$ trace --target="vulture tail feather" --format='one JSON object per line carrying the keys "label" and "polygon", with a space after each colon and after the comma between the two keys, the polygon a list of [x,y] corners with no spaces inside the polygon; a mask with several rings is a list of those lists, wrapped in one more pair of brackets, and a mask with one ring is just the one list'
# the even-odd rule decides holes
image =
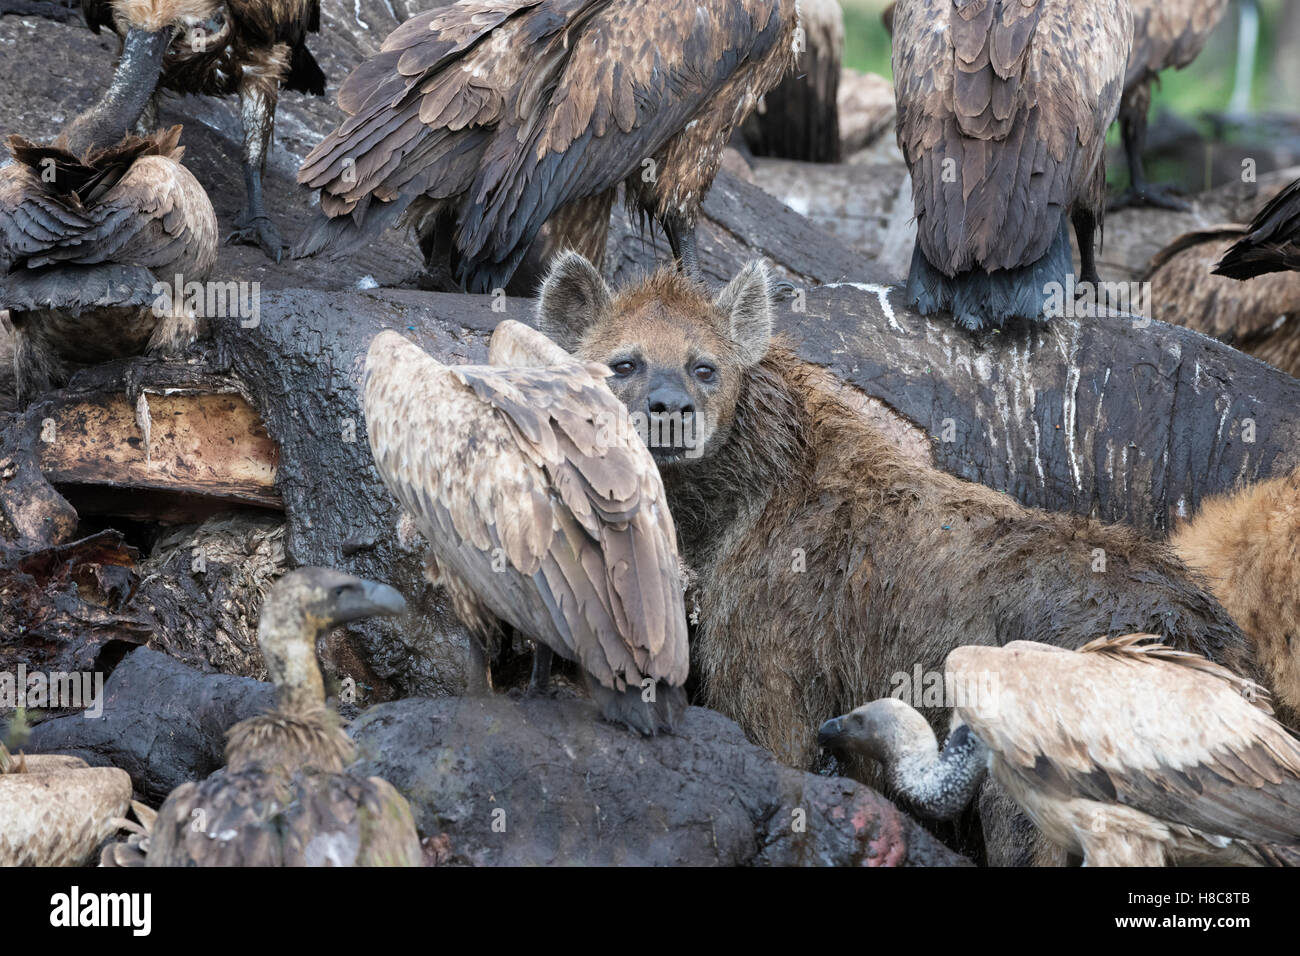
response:
{"label": "vulture tail feather", "polygon": [[1045,322],[1044,305],[1050,283],[1066,290],[1068,277],[1073,270],[1067,219],[1063,214],[1057,237],[1044,256],[1035,262],[1019,268],[989,272],[976,268],[949,277],[930,263],[925,257],[918,243],[914,250],[907,286],[907,302],[924,316],[943,311],[949,312],[960,325],[972,331],[1001,327],[1018,318]]}
{"label": "vulture tail feather", "polygon": [[329,218],[317,209],[299,236],[291,251],[291,258],[298,259],[312,257],[325,252],[327,259],[338,259],[357,251],[396,223],[408,203],[399,201],[386,203],[372,202],[363,216],[352,214]]}
{"label": "vulture tail feather", "polygon": [[589,692],[607,721],[624,726],[645,736],[653,736],[659,733],[673,733],[684,717],[687,707],[685,689],[659,682],[655,688],[655,701],[645,702],[641,686],[630,686],[620,691],[605,687],[584,672]]}

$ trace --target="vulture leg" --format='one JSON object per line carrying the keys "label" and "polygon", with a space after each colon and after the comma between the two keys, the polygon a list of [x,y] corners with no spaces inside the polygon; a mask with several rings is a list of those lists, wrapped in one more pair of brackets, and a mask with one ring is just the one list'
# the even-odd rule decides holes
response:
{"label": "vulture leg", "polygon": [[418,235],[418,243],[424,258],[424,267],[402,283],[426,291],[455,293],[464,291],[455,278],[453,263],[455,254],[454,236],[455,226],[454,216],[445,213],[431,218],[431,222],[422,222]]}
{"label": "vulture leg", "polygon": [[469,662],[466,686],[466,696],[489,696],[492,691],[491,668],[487,649],[481,639],[475,634],[470,634],[468,643],[469,649]]}
{"label": "vulture leg", "polygon": [[1149,82],[1140,83],[1138,89],[1124,96],[1119,115],[1123,143],[1130,175],[1130,186],[1110,204],[1112,209],[1134,206],[1141,206],[1181,211],[1190,210],[1190,204],[1176,196],[1170,186],[1149,184],[1146,179],[1142,156],[1145,150],[1149,107],[1151,99]]}
{"label": "vulture leg", "polygon": [[264,77],[251,73],[238,91],[244,138],[243,147],[243,162],[247,202],[245,210],[236,222],[236,231],[227,238],[227,243],[256,245],[278,263],[286,246],[265,209],[262,194],[262,178],[273,130],[277,96],[277,81],[266,82]]}
{"label": "vulture leg", "polygon": [[159,128],[160,92],[155,91],[150,97],[136,124],[135,134],[142,137],[150,135]]}
{"label": "vulture leg", "polygon": [[1080,283],[1091,284],[1094,288],[1100,280],[1096,265],[1095,246],[1095,236],[1097,225],[1097,216],[1091,209],[1077,208],[1072,212],[1072,222],[1075,230],[1079,251],[1081,264],[1079,277]]}
{"label": "vulture leg", "polygon": [[664,218],[663,227],[668,238],[671,249],[680,271],[685,275],[698,281],[703,278],[699,265],[695,228],[693,223],[687,221],[685,217],[673,214]]}
{"label": "vulture leg", "polygon": [[552,650],[544,644],[535,643],[532,670],[528,690],[530,696],[544,695],[548,690],[553,654]]}

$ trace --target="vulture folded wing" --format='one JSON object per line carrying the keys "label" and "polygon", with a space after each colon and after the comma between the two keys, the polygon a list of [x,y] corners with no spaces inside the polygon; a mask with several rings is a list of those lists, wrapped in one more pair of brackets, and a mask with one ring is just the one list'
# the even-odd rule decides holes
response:
{"label": "vulture folded wing", "polygon": [[383,780],[309,770],[292,775],[258,770],[226,774],[180,787],[167,798],[153,823],[147,865],[252,866],[302,866],[421,865],[421,849],[408,804]]}
{"label": "vulture folded wing", "polygon": [[598,376],[576,360],[551,368],[444,367],[395,333],[380,333],[367,356],[365,408],[369,437],[378,469],[399,502],[415,516],[440,563],[450,567],[497,616],[582,666],[603,685],[619,690],[647,676],[677,685],[685,681],[687,661],[685,622],[679,587],[674,531],[654,463],[626,422],[626,413]]}
{"label": "vulture folded wing", "polygon": [[544,0],[483,0],[436,9],[409,19],[386,38],[380,52],[360,64],[340,87],[337,103],[349,116],[307,155],[298,174],[299,183],[322,190],[321,207],[328,216],[365,212],[371,198],[403,208],[425,191],[436,197],[454,196],[468,187],[487,137],[486,129],[497,122],[525,61],[518,53],[530,28],[555,31],[564,25],[563,12],[582,6],[576,0],[547,6],[562,7],[561,14],[525,23],[521,14],[542,4]]}
{"label": "vulture folded wing", "polygon": [[65,201],[46,190],[37,172],[17,161],[0,169],[0,274],[22,265],[29,258],[55,247],[60,242],[79,235],[94,225],[85,210]]}
{"label": "vulture folded wing", "polygon": [[[495,329],[490,339],[488,360],[490,365],[506,367],[540,367],[557,366],[579,361],[542,332],[514,320],[502,320]],[[596,377],[600,377],[599,366],[592,363],[587,366],[589,372]]]}
{"label": "vulture folded wing", "polygon": [[[786,27],[779,0],[733,0],[711,4],[696,0],[661,0],[652,7],[632,2],[595,2],[591,0],[568,29],[551,37],[546,52],[531,57],[480,163],[458,233],[458,246],[467,259],[513,264],[555,210],[572,200],[606,191],[636,172],[705,107],[737,72],[764,59],[780,40]],[[547,15],[549,2],[527,20]],[[730,119],[738,124],[747,109]]]}
{"label": "vulture folded wing", "polygon": [[217,232],[216,214],[203,188],[179,160],[183,150],[176,145],[182,129],[178,126],[144,138],[130,137],[81,161],[56,147],[39,147],[11,138],[10,147],[17,159],[0,177],[0,234],[6,268],[22,265],[35,269],[55,263],[87,264],[116,263],[148,268],[183,266],[199,279],[215,261]]}
{"label": "vulture folded wing", "polygon": [[1132,0],[1134,23],[1134,37],[1128,63],[1126,87],[1130,87],[1166,69],[1186,67],[1199,55],[1214,28],[1227,9],[1228,0]]}
{"label": "vulture folded wing", "polygon": [[962,647],[949,654],[947,672],[961,687],[972,680],[985,687],[991,674],[997,689],[993,700],[956,708],[962,720],[1017,774],[1031,786],[1058,794],[1126,805],[1165,821],[1244,841],[1289,844],[1300,842],[1300,742],[1262,708],[1242,695],[1249,683],[1195,655],[1132,644],[1132,636],[1090,646],[1086,652],[1068,652],[1019,641],[1002,648]]}
{"label": "vulture folded wing", "polygon": [[152,829],[146,864],[150,866],[238,866],[243,865],[282,866],[284,856],[274,811],[290,803],[292,794],[283,778],[252,772],[212,777],[200,783],[186,783],[171,792],[160,808]]}
{"label": "vulture folded wing", "polygon": [[1114,0],[1089,5],[1027,0],[1003,3],[966,0],[915,0],[897,7],[894,23],[893,61],[898,109],[898,140],[911,169],[919,241],[928,261],[951,275],[979,266],[988,271],[1017,268],[1038,261],[1058,237],[1062,215],[1095,177],[1106,129],[1118,111],[1130,20],[1126,3]]}

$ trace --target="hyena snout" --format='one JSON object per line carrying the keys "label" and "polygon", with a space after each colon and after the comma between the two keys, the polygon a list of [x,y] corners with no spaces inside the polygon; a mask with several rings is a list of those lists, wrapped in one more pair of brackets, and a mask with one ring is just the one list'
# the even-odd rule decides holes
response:
{"label": "hyena snout", "polygon": [[682,386],[675,383],[664,383],[650,389],[647,395],[647,410],[651,415],[676,414],[686,415],[694,413],[695,407],[694,399]]}

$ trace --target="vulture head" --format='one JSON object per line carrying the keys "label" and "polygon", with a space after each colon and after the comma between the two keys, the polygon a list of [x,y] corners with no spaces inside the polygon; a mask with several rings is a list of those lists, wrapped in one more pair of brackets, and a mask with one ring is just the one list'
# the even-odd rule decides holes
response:
{"label": "vulture head", "polygon": [[320,707],[325,696],[316,656],[316,641],[337,626],[373,616],[402,614],[406,606],[403,597],[392,587],[327,568],[303,568],[286,575],[275,584],[267,598],[259,621],[258,636],[270,679],[279,689],[282,707],[300,704],[306,707]]}
{"label": "vulture head", "polygon": [[818,733],[818,744],[827,749],[864,756],[882,764],[888,783],[923,815],[933,819],[951,819],[968,806],[984,777],[989,758],[989,751],[964,723],[954,728],[941,754],[934,732],[922,714],[900,699],[891,697],[874,701],[822,724]]}
{"label": "vulture head", "polygon": [[572,251],[558,258],[540,289],[537,311],[538,327],[567,350],[584,359],[605,364],[614,373],[605,382],[623,404],[658,465],[687,467],[721,447],[731,429],[745,376],[765,358],[773,333],[772,289],[768,271],[761,262],[751,262],[715,297],[701,285],[676,271],[665,271],[616,295],[591,263]]}
{"label": "vulture head", "polygon": [[167,58],[179,60],[219,50],[227,44],[234,24],[225,0],[119,0],[111,6],[111,17],[88,15],[88,24],[97,34],[102,26],[111,26],[122,38],[122,49],[113,79],[97,104],[74,120],[64,134],[67,149],[77,155],[116,143],[133,130],[157,87]]}

